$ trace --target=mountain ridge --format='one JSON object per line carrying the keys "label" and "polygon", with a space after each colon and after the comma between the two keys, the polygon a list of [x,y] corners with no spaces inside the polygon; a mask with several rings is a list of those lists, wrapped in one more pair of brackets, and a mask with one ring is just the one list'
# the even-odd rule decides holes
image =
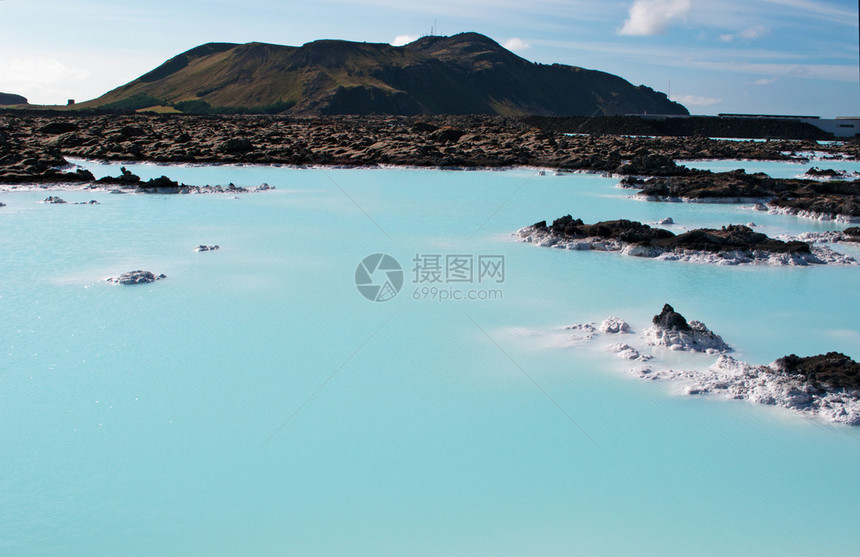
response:
{"label": "mountain ridge", "polygon": [[489,37],[476,33],[463,33],[451,36],[425,36],[404,46],[328,39],[312,41],[299,47],[257,42],[243,43],[206,43],[175,56],[158,67],[96,99],[78,104],[80,108],[146,109],[169,112],[204,113],[268,112],[295,115],[374,114],[407,115],[432,114],[495,114],[507,116],[541,115],[546,116],[609,115],[640,113],[688,114],[686,108],[644,85],[634,86],[620,77],[605,72],[558,64],[547,65],[531,62],[502,47]]}

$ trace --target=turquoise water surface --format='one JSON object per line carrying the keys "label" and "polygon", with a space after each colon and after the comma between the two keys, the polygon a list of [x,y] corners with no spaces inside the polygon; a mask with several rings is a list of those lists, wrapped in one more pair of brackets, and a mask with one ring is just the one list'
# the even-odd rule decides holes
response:
{"label": "turquoise water surface", "polygon": [[[0,193],[0,305],[0,454],[0,555],[748,555],[857,554],[856,502],[860,491],[860,431],[749,403],[675,395],[669,386],[627,376],[614,357],[558,341],[563,325],[619,315],[641,330],[665,302],[716,331],[747,361],[764,364],[788,353],[808,355],[836,349],[860,359],[860,267],[724,267],[545,249],[514,242],[511,234],[520,227],[569,213],[584,220],[675,218],[674,230],[754,221],[766,234],[836,229],[845,225],[763,214],[742,206],[650,203],[633,200],[610,179],[591,175],[538,176],[537,171],[329,170],[242,166],[128,166],[146,179],[164,174],[188,184],[274,185],[277,190],[245,195],[123,195],[74,191],[59,193],[68,201],[98,200],[100,205],[44,205],[45,191]],[[505,256],[505,281],[449,283],[444,287],[493,293],[489,300],[426,300],[414,276],[415,256]],[[358,261],[371,253],[389,253],[403,265],[405,285],[397,297],[383,304],[366,300],[353,284]],[[167,274],[166,280],[131,288],[109,285],[103,279],[135,268]],[[118,165],[85,162],[96,175],[118,174]],[[219,252],[194,253],[202,243],[221,245]]]}
{"label": "turquoise water surface", "polygon": [[795,178],[799,177],[812,168],[840,170],[850,172],[860,172],[860,162],[851,160],[813,158],[810,162],[804,163],[796,162],[711,160],[689,161],[678,161],[681,165],[692,168],[717,172],[726,172],[741,168],[749,172],[763,172],[774,178]]}

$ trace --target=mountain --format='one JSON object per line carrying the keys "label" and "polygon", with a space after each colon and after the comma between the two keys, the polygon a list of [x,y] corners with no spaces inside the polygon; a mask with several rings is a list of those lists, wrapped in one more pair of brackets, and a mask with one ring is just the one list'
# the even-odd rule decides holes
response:
{"label": "mountain", "polygon": [[426,36],[404,46],[322,39],[297,47],[258,43],[209,43],[182,53],[141,77],[98,98],[78,105],[82,108],[147,109],[193,113],[261,112],[300,115],[354,114],[480,114],[561,116],[642,113],[689,114],[683,106],[668,100],[666,95],[641,85],[637,87],[613,74],[558,64],[546,65],[530,62],[510,52],[491,39],[476,33],[464,33],[452,36]]}
{"label": "mountain", "polygon": [[6,106],[23,104],[27,104],[28,102],[26,98],[20,95],[0,92],[0,106]]}

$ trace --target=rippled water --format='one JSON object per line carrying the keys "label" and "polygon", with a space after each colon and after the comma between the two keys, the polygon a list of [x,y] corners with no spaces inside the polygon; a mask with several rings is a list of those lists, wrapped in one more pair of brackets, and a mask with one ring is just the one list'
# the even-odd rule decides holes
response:
{"label": "rippled water", "polygon": [[[671,215],[676,229],[753,221],[767,234],[841,228],[845,225],[763,214],[739,206],[647,203],[633,200],[610,179],[588,175],[541,176],[535,171],[324,170],[262,167],[129,165],[145,179],[163,174],[190,184],[274,185],[275,191],[243,195],[154,196],[62,191],[66,201],[99,200],[92,206],[40,204],[47,192],[0,192],[0,305],[0,455],[0,555],[228,555],[245,554],[388,555],[649,555],[680,554],[721,555],[852,554],[860,541],[855,527],[860,431],[741,402],[675,395],[668,385],[640,381],[625,373],[615,357],[566,343],[563,325],[619,315],[641,330],[666,301],[690,319],[700,319],[736,348],[739,358],[762,364],[788,353],[811,354],[835,349],[860,359],[860,267],[720,267],[544,249],[511,241],[516,228],[569,213],[588,221],[625,217],[648,222]],[[505,282],[455,284],[463,290],[501,290],[501,300],[424,301],[413,272],[416,255],[505,256]],[[376,304],[361,297],[353,282],[360,259],[378,251],[394,256],[404,268],[404,289],[391,301]],[[119,288],[103,278],[141,267],[169,277],[151,285]],[[85,164],[98,175],[118,173],[117,165]],[[217,252],[194,253],[200,243],[221,245]],[[678,358],[682,363],[709,365],[711,358]]]}

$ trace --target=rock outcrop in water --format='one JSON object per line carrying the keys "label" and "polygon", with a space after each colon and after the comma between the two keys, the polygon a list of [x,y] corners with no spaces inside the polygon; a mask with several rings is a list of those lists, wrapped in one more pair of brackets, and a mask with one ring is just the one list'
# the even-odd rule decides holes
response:
{"label": "rock outcrop in water", "polygon": [[202,245],[202,244],[197,246],[194,250],[196,252],[204,252],[217,250],[221,249],[219,245]]}
{"label": "rock outcrop in water", "polygon": [[[602,348],[625,361],[628,370],[642,379],[671,381],[681,387],[681,392],[688,395],[712,394],[728,398],[781,407],[841,424],[860,425],[860,364],[844,354],[835,352],[810,357],[786,356],[768,365],[752,365],[724,354],[731,349],[721,338],[699,322],[686,320],[667,303],[661,312],[652,319],[652,326],[639,335],[624,335],[625,342],[617,342],[618,332],[615,327],[604,327],[603,324],[624,322],[616,317],[607,318],[598,329],[593,322],[575,324],[565,327],[566,347],[579,346],[602,342]],[[702,353],[696,358],[708,358],[707,354],[719,356],[715,363],[695,369],[675,369],[664,367],[661,352],[650,353],[649,347],[656,345]]]}
{"label": "rock outcrop in water", "polygon": [[860,242],[860,227],[850,227],[843,230],[842,233],[846,241]]}
{"label": "rock outcrop in water", "polygon": [[821,169],[817,167],[812,167],[800,177],[803,178],[829,181],[832,180],[847,180],[860,178],[860,173],[855,171],[851,172],[843,170],[829,169]]}
{"label": "rock outcrop in water", "polygon": [[662,259],[734,265],[740,264],[763,263],[778,265],[801,265],[830,263],[856,264],[853,258],[835,252],[824,246],[812,246],[806,242],[795,240],[782,241],[757,232],[745,225],[731,225],[716,229],[696,229],[676,235],[671,231],[624,219],[587,224],[568,215],[555,220],[549,227],[545,220],[520,230],[516,233],[520,240],[541,246],[573,250],[617,251],[627,255]]}
{"label": "rock outcrop in water", "polygon": [[646,368],[639,372],[641,378],[676,381],[685,384],[684,392],[691,395],[714,394],[728,398],[781,407],[848,425],[860,425],[860,388],[857,375],[860,365],[844,354],[832,352],[828,354],[802,358],[793,355],[784,357],[766,366],[749,364],[724,355],[720,356],[716,363],[703,370],[667,370],[653,371]]}
{"label": "rock outcrop in water", "polygon": [[608,334],[622,334],[630,332],[630,327],[628,323],[617,317],[611,316],[604,320],[599,326],[600,332]]}
{"label": "rock outcrop in water", "polygon": [[860,390],[860,364],[844,354],[836,352],[830,352],[826,354],[808,357],[799,357],[793,354],[776,360],[770,367],[780,373],[798,376],[817,389],[831,389]]}
{"label": "rock outcrop in water", "polygon": [[663,346],[673,350],[701,352],[712,354],[728,352],[733,350],[720,336],[710,330],[702,323],[698,321],[688,322],[682,315],[674,311],[672,306],[665,304],[660,314],[654,316],[651,327],[643,331],[648,344],[655,346]]}
{"label": "rock outcrop in water", "polygon": [[640,189],[637,195],[651,201],[703,201],[736,203],[758,201],[767,203],[772,211],[818,219],[860,222],[860,180],[776,179],[761,173],[748,174],[742,170],[721,173],[697,172],[682,176],[660,177],[647,179],[625,178],[619,183],[623,187]]}
{"label": "rock outcrop in water", "polygon": [[642,149],[631,159],[627,162],[622,164],[615,169],[615,174],[628,175],[661,176],[685,176],[695,172],[684,166],[680,166],[671,158],[661,154],[655,154],[646,149]]}
{"label": "rock outcrop in water", "polygon": [[111,277],[107,279],[107,282],[111,282],[123,285],[130,285],[151,283],[166,278],[165,274],[156,275],[150,271],[138,270],[122,273],[117,277]]}
{"label": "rock outcrop in water", "polygon": [[119,177],[107,176],[94,181],[96,185],[114,185],[119,187],[110,193],[123,193],[128,192],[158,194],[221,193],[244,193],[270,190],[275,188],[267,184],[263,184],[253,188],[245,188],[231,183],[226,186],[196,186],[183,184],[164,176],[144,181],[137,175],[129,171],[125,167],[121,167]]}

